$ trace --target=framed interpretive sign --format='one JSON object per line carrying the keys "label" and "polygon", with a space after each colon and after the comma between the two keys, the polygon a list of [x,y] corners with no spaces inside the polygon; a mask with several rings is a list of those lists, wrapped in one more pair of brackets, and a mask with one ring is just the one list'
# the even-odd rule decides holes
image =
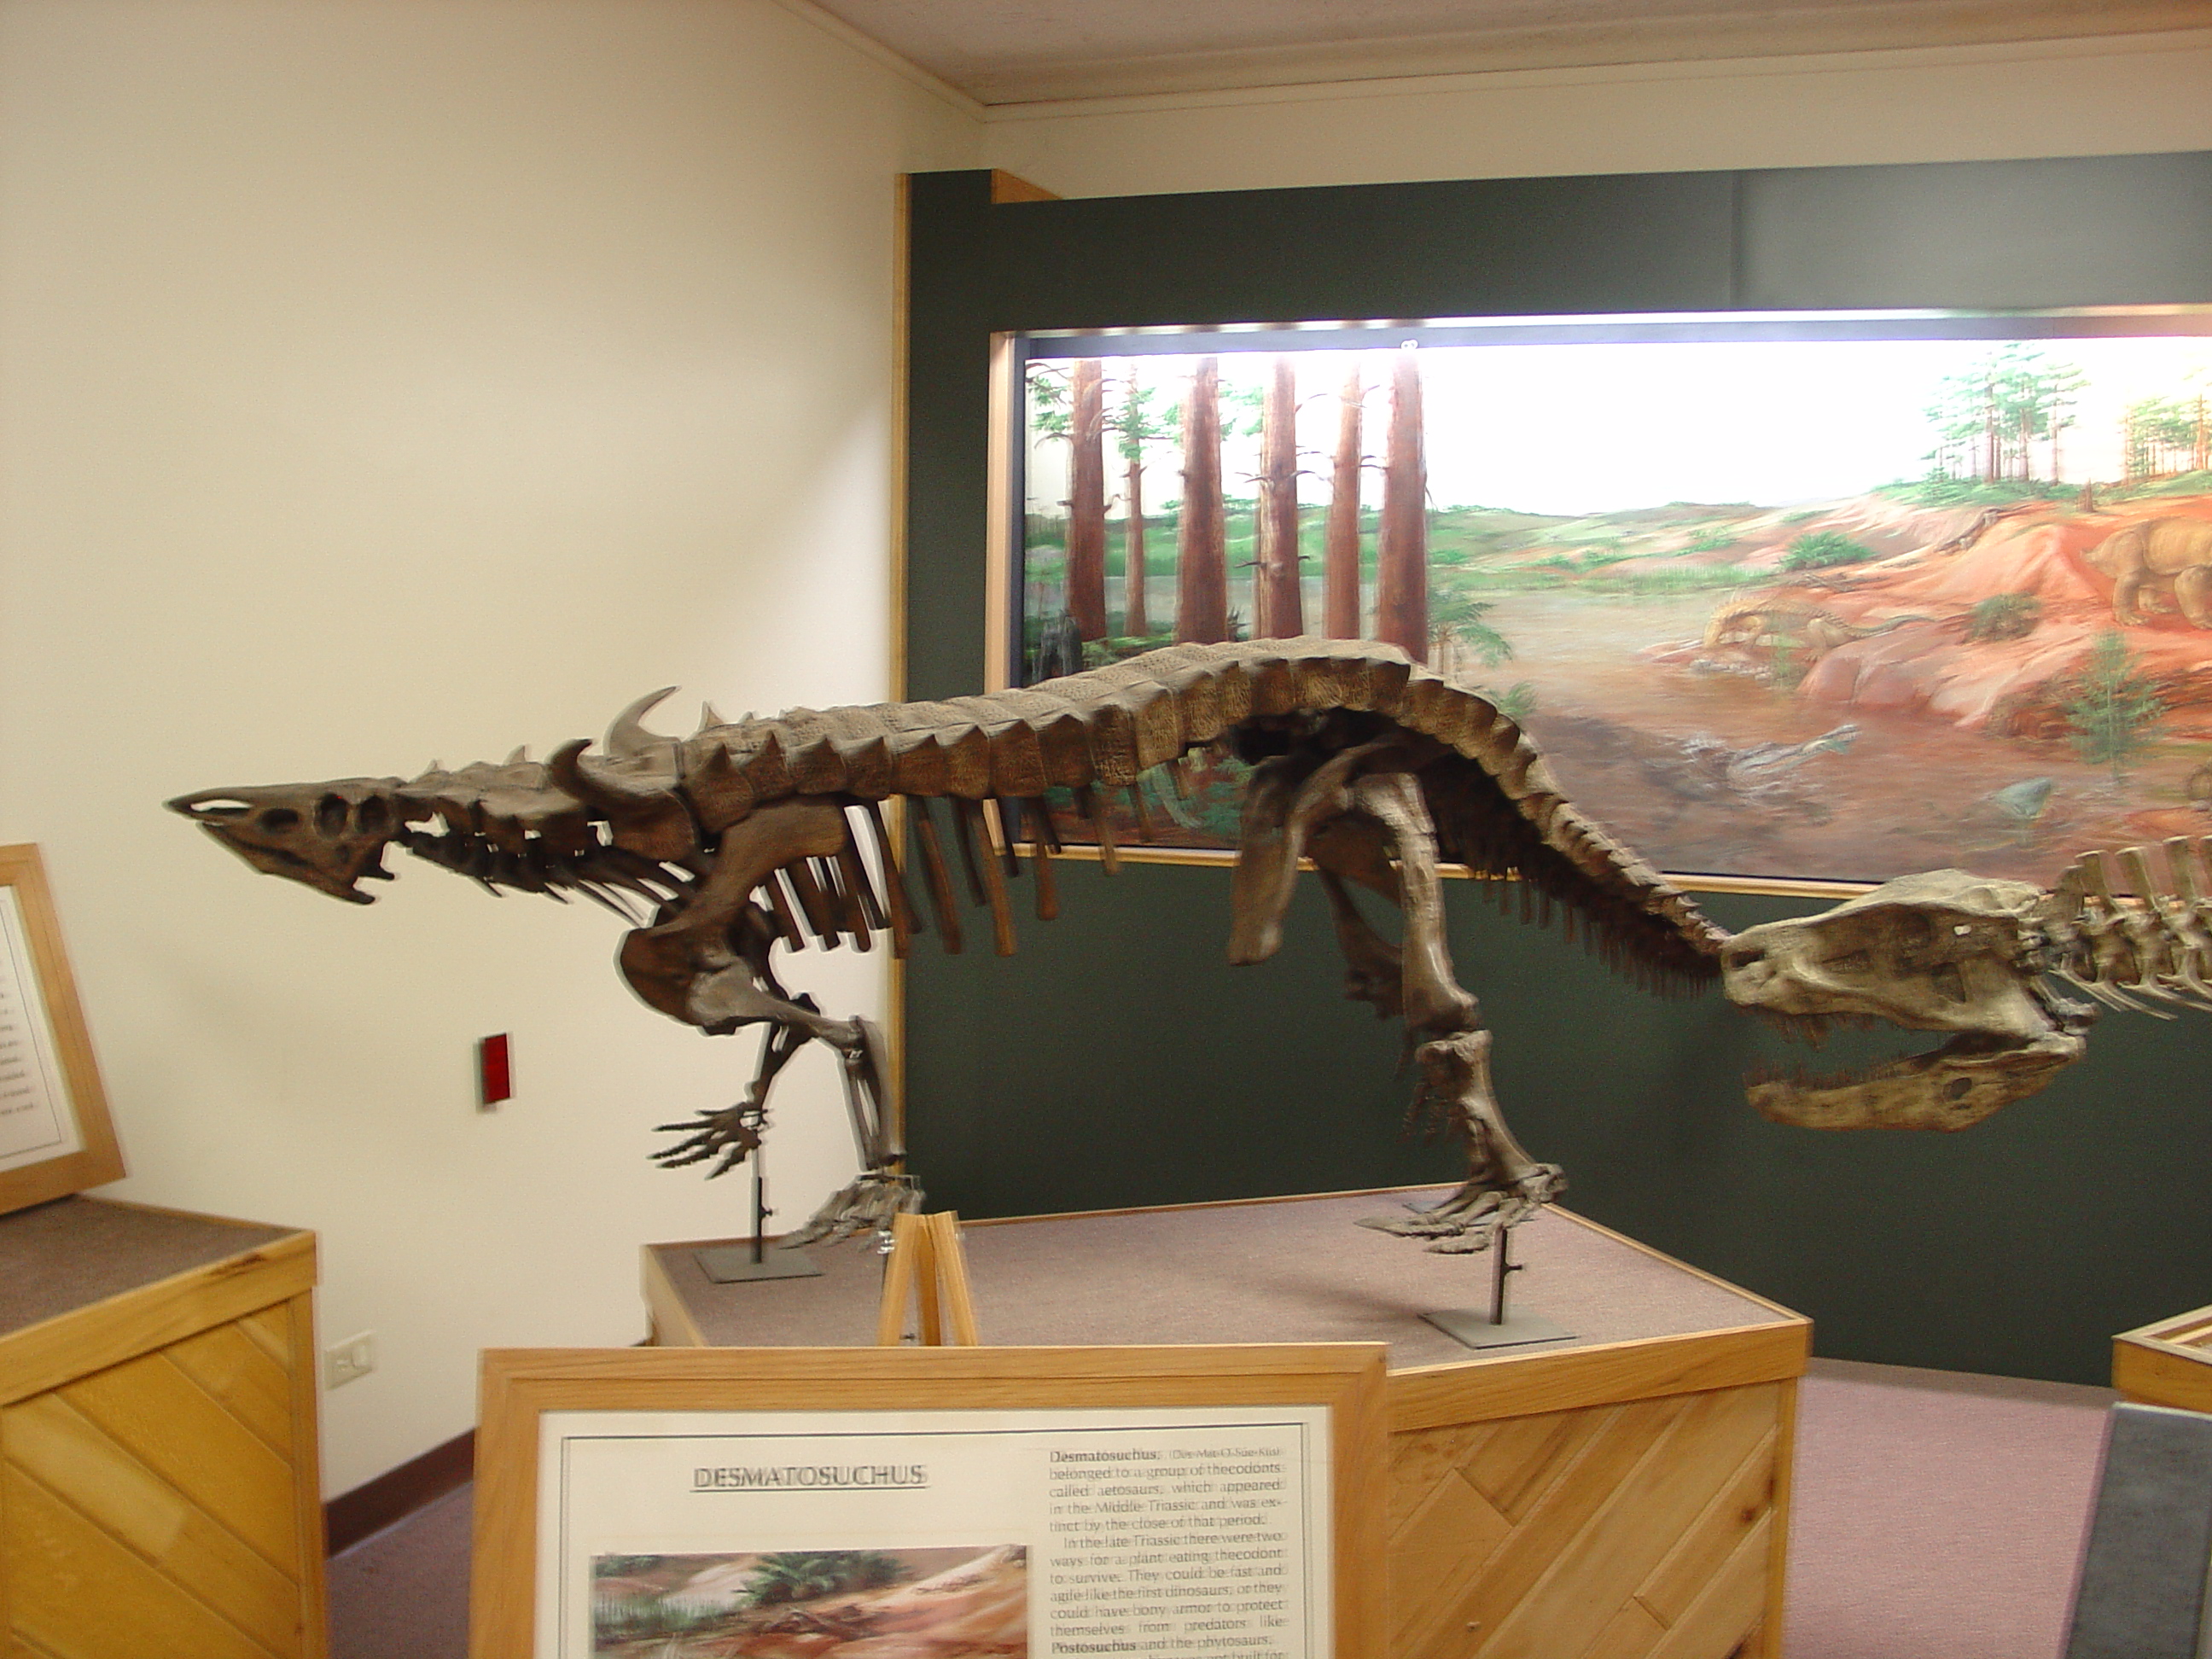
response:
{"label": "framed interpretive sign", "polygon": [[9,1212],[120,1178],[125,1171],[36,846],[0,846],[0,1212]]}
{"label": "framed interpretive sign", "polygon": [[1381,1659],[1385,1347],[1378,1343],[1152,1347],[528,1350],[485,1353],[477,1454],[471,1659],[686,1659],[745,1653],[1042,1659],[1103,1654],[1284,1659]]}

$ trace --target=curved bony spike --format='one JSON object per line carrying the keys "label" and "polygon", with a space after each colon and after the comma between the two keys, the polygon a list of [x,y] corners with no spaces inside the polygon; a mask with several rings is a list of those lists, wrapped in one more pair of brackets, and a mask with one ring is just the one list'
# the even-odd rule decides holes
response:
{"label": "curved bony spike", "polygon": [[[2125,988],[2129,993],[2186,1007],[2194,1006],[2188,998],[2179,994],[2153,979],[2146,978],[2129,982]],[[2146,1006],[2143,1011],[2156,1015],[2161,1012],[2157,1008]]]}
{"label": "curved bony spike", "polygon": [[2076,925],[2082,920],[2086,896],[2086,882],[2081,862],[2078,859],[2064,869],[2051,890],[2049,901],[2051,913],[2056,919]]}
{"label": "curved bony spike", "polygon": [[642,717],[678,689],[672,685],[640,697],[617,714],[610,727],[604,744],[611,755],[618,759],[640,758],[653,751],[655,748],[670,744],[674,740],[650,732],[642,724]]}
{"label": "curved bony spike", "polygon": [[702,703],[699,731],[702,732],[727,724],[709,700]]}
{"label": "curved bony spike", "polygon": [[2174,836],[2166,839],[2162,844],[2166,861],[2168,890],[2185,905],[2192,906],[2197,902],[2198,895],[2191,859],[2192,843],[2188,836]]}
{"label": "curved bony spike", "polygon": [[510,766],[528,762],[527,745],[518,745],[508,756],[504,764]]}
{"label": "curved bony spike", "polygon": [[2175,1018],[2172,1014],[2137,1001],[2125,991],[2116,986],[2094,980],[2082,979],[2069,974],[2065,976],[2090,996],[2111,1007],[2124,1012],[2142,1012],[2166,1019]]}
{"label": "curved bony spike", "polygon": [[2146,849],[2139,846],[2122,849],[2116,854],[2123,877],[2131,894],[2148,909],[2155,912],[2160,896],[2160,891],[2151,874]]}
{"label": "curved bony spike", "polygon": [[2078,872],[2080,889],[2106,914],[2117,914],[2118,908],[2115,902],[2109,878],[2104,860],[2106,855],[2101,850],[2093,849],[2081,853],[2066,874],[2070,877]]}
{"label": "curved bony spike", "polygon": [[2178,976],[2203,1007],[2212,1011],[2212,984],[2208,984],[2201,975],[2191,954],[2185,951],[2177,971]]}
{"label": "curved bony spike", "polygon": [[557,786],[580,802],[614,815],[632,812],[659,800],[665,792],[651,788],[635,788],[604,773],[586,774],[582,770],[579,758],[592,745],[589,738],[578,738],[562,745],[547,761],[548,774]]}

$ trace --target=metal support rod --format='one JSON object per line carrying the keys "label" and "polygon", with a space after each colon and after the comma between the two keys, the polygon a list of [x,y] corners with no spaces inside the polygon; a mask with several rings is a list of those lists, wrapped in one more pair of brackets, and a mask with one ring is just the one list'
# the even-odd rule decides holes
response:
{"label": "metal support rod", "polygon": [[1514,1231],[1510,1226],[1501,1226],[1497,1231],[1494,1252],[1492,1292],[1489,1323],[1494,1326],[1505,1324],[1506,1280],[1510,1273],[1521,1270],[1523,1265],[1510,1261],[1510,1243]]}
{"label": "metal support rod", "polygon": [[764,1143],[753,1148],[751,1155],[752,1206],[753,1214],[751,1261],[757,1266],[763,1262],[767,1218],[773,1213],[765,1202]]}

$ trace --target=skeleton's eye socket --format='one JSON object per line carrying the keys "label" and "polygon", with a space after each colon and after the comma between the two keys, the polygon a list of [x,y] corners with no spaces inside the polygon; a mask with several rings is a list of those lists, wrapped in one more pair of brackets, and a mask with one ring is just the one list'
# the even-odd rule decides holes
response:
{"label": "skeleton's eye socket", "polygon": [[258,823],[263,830],[272,831],[284,831],[296,827],[301,822],[300,814],[293,809],[283,807],[265,809],[259,816]]}
{"label": "skeleton's eye socket", "polygon": [[388,805],[380,796],[370,796],[361,802],[357,813],[357,823],[362,831],[370,835],[380,835],[388,829],[390,818]]}
{"label": "skeleton's eye socket", "polygon": [[335,838],[343,834],[348,822],[349,808],[343,799],[334,793],[325,794],[318,803],[316,813],[317,830],[325,838]]}

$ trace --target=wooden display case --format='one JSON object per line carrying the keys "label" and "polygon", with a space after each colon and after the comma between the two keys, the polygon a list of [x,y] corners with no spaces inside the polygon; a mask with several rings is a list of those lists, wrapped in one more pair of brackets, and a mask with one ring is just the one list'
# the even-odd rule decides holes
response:
{"label": "wooden display case", "polygon": [[2212,1412],[2212,1307],[2204,1307],[2121,1334],[2113,1339],[2112,1387],[2130,1401],[2201,1412]]}
{"label": "wooden display case", "polygon": [[0,1218],[0,1602],[9,1651],[57,1659],[190,1654],[195,1659],[324,1659],[327,1648],[312,1295],[317,1263],[312,1232],[74,1196]]}
{"label": "wooden display case", "polygon": [[[1389,1192],[966,1224],[967,1252],[982,1339],[1000,1346],[1373,1340],[1389,1342],[1389,1648],[1395,1659],[1500,1659],[1581,1653],[1612,1659],[1772,1659],[1778,1655],[1795,1389],[1809,1353],[1809,1321],[1578,1217],[1552,1209],[1516,1234],[1513,1299],[1575,1334],[1565,1340],[1478,1354],[1427,1324],[1423,1312],[1486,1305],[1488,1258],[1441,1256],[1352,1223],[1413,1194]],[[875,1335],[880,1258],[863,1242],[815,1250],[822,1277],[716,1285],[694,1259],[713,1240],[647,1246],[642,1270],[656,1341],[669,1346],[864,1346]]]}

